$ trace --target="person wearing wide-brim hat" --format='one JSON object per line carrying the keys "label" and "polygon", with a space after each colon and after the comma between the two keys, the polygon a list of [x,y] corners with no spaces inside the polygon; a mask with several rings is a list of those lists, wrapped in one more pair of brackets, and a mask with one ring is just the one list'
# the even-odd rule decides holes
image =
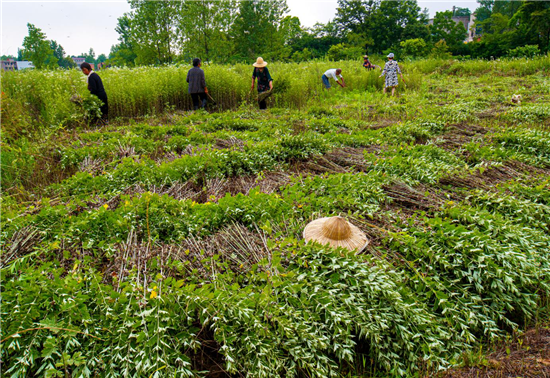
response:
{"label": "person wearing wide-brim hat", "polygon": [[381,69],[380,67],[371,63],[369,59],[368,55],[364,55],[363,60],[364,58],[363,67],[369,70],[377,68]]}
{"label": "person wearing wide-brim hat", "polygon": [[[258,94],[259,94],[273,90],[273,81],[267,68],[267,62],[264,61],[262,57],[258,57],[256,62],[253,63],[254,69],[252,77],[252,91],[254,88],[255,80],[258,79],[257,86]],[[265,97],[263,100],[259,100],[259,105],[260,109],[266,109],[267,107]]]}
{"label": "person wearing wide-brim hat", "polygon": [[357,227],[338,215],[334,217],[327,217],[318,219],[311,222],[306,226],[303,232],[303,237],[307,242],[312,241],[325,245],[329,245],[332,247],[340,247],[345,248],[351,251],[361,252],[368,244],[368,240],[365,234]]}
{"label": "person wearing wide-brim hat", "polygon": [[384,93],[386,93],[388,87],[392,88],[391,96],[394,96],[396,87],[398,86],[398,79],[397,74],[399,74],[404,83],[403,76],[401,72],[400,68],[398,64],[394,59],[394,54],[390,53],[387,57],[389,62],[386,62],[384,69],[379,77],[385,76],[385,82]]}

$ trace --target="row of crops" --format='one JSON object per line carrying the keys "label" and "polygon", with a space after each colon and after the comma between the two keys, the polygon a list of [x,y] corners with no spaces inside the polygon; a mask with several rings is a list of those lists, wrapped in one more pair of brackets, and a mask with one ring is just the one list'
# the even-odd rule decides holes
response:
{"label": "row of crops", "polygon": [[[301,109],[276,108],[261,112],[245,104],[236,110],[217,113],[183,112],[116,121],[101,129],[81,127],[52,130],[47,124],[28,131],[38,140],[13,132],[9,144],[2,144],[2,302],[1,358],[5,376],[241,376],[407,376],[432,374],[459,363],[485,343],[500,340],[511,332],[548,319],[550,284],[550,147],[549,81],[536,62],[527,62],[521,79],[497,65],[489,72],[473,70],[479,62],[445,64],[427,61],[417,69],[432,65],[444,68],[420,75],[419,86],[392,100],[378,92],[342,91],[307,99]],[[300,236],[304,226],[314,218],[342,214],[366,233],[371,243],[361,255],[304,242]],[[525,96],[520,107],[508,102],[511,92]]]}

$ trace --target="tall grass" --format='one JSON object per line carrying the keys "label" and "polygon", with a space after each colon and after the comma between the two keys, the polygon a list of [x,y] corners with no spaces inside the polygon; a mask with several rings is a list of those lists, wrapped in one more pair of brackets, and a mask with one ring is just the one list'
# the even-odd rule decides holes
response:
{"label": "tall grass", "polygon": [[[7,72],[2,75],[2,125],[4,137],[13,138],[39,130],[70,126],[84,121],[85,111],[82,106],[69,102],[72,95],[89,96],[84,75],[78,70],[37,71]],[[186,75],[190,65],[179,66],[124,68],[113,68],[99,72],[109,97],[110,117],[132,117],[157,114],[176,109],[188,110],[193,106],[187,91]],[[376,91],[382,89],[384,81],[379,77],[379,71],[365,71],[359,61],[327,62],[323,60],[303,63],[273,63],[268,66],[274,81],[274,94],[270,100],[272,107],[304,108],[310,102],[322,96],[323,89],[321,81],[322,74],[329,68],[341,68],[347,85],[346,91]],[[522,59],[487,61],[479,60],[465,61],[430,59],[400,63],[406,79],[405,91],[417,91],[421,89],[424,75],[430,74],[481,75],[491,73],[502,75],[532,74],[537,72],[546,73],[550,64],[550,56],[544,56],[534,59]],[[204,67],[208,88],[218,105],[217,110],[234,109],[244,102],[254,103],[256,92],[251,90],[252,65],[237,64],[230,66],[211,65]]]}

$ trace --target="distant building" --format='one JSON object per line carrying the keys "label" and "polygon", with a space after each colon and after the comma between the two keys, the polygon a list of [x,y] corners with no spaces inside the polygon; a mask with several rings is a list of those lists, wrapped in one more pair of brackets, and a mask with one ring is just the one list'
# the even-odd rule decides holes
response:
{"label": "distant building", "polygon": [[477,35],[475,25],[476,18],[475,14],[472,13],[470,16],[470,19],[468,23],[468,27],[466,29],[468,33],[468,36],[466,42],[470,42],[474,41],[474,40]]}
{"label": "distant building", "polygon": [[16,62],[17,70],[31,69],[35,68],[32,62],[30,61],[18,61]]}
{"label": "distant building", "polygon": [[[472,42],[477,35],[474,25],[476,19],[475,14],[471,13],[470,16],[452,16],[452,20],[457,24],[462,23],[466,30],[468,34],[464,42]],[[429,19],[428,24],[433,26],[434,19]]]}
{"label": "distant building", "polygon": [[6,60],[2,60],[1,63],[1,70],[4,71],[13,71],[17,70],[17,66],[16,64],[17,62],[13,59],[8,59]]}
{"label": "distant building", "polygon": [[73,61],[74,61],[77,66],[77,68],[80,68],[80,65],[85,62],[85,58],[79,57],[73,57],[75,56],[71,57]]}

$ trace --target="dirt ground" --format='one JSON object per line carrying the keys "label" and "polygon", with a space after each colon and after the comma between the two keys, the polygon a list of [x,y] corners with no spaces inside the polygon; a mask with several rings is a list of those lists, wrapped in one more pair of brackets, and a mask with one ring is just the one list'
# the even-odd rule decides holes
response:
{"label": "dirt ground", "polygon": [[473,366],[449,370],[440,376],[440,378],[464,378],[468,377],[483,378],[545,378],[550,377],[550,325],[534,328],[528,331],[521,337],[510,343],[499,346],[491,353],[487,355],[478,363]]}

